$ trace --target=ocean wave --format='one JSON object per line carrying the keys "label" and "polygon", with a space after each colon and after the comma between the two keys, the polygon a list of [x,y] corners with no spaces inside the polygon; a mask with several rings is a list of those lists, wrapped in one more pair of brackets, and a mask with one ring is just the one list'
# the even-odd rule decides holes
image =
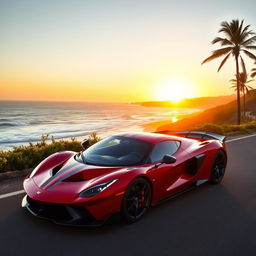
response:
{"label": "ocean wave", "polygon": [[[26,137],[14,139],[4,139],[0,141],[0,145],[3,144],[12,144],[21,143],[36,142],[40,142],[43,135],[37,135],[39,136],[30,137]],[[90,131],[85,131],[81,132],[80,130],[80,132],[69,134],[61,134],[57,135],[53,134],[48,134],[47,142],[48,141],[50,141],[52,137],[53,136],[55,140],[56,139],[61,140],[59,139],[64,139],[76,137],[86,136],[90,134],[92,132]]]}
{"label": "ocean wave", "polygon": [[[9,102],[8,104],[4,102],[0,103],[0,129],[1,133],[0,140],[0,150],[10,149],[14,146],[27,145],[29,141],[35,143],[40,141],[42,134],[49,134],[49,142],[52,134],[55,139],[68,139],[72,137],[78,138],[82,138],[95,131],[101,137],[112,135],[120,132],[135,131],[143,129],[139,126],[144,123],[156,120],[167,119],[171,115],[170,110],[166,111],[164,109],[148,108],[126,104],[100,104],[88,103],[84,104],[72,103],[51,103],[29,102]],[[177,110],[178,114],[192,110]]]}
{"label": "ocean wave", "polygon": [[4,122],[0,122],[0,127],[7,127],[20,126],[24,126],[25,124],[20,123],[16,123]]}

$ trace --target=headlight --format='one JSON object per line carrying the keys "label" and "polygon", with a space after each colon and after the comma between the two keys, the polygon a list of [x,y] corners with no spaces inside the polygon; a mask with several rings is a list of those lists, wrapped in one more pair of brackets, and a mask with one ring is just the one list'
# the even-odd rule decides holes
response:
{"label": "headlight", "polygon": [[85,190],[81,192],[79,196],[82,197],[90,197],[98,194],[110,186],[115,182],[118,180],[116,179],[109,181],[95,186]]}

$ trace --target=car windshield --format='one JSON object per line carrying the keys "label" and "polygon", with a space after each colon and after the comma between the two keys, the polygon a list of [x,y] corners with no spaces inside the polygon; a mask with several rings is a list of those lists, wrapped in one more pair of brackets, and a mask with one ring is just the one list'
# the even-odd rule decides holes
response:
{"label": "car windshield", "polygon": [[[88,164],[106,166],[129,166],[145,164],[148,154],[152,150],[153,145],[147,142],[139,140],[133,138],[129,138],[120,136],[114,136],[105,139],[95,144],[83,152],[82,151],[83,156],[81,158]],[[80,161],[81,160],[79,156]]]}

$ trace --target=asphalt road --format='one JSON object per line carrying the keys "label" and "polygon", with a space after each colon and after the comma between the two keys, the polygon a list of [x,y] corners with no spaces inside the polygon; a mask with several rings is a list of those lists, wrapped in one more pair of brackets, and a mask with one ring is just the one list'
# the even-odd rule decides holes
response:
{"label": "asphalt road", "polygon": [[221,185],[214,186],[206,184],[165,203],[152,208],[141,221],[131,225],[124,224],[118,220],[99,228],[72,228],[57,226],[50,222],[32,216],[19,206],[23,195],[19,195],[6,198],[0,200],[0,256],[13,255],[85,255],[90,256],[101,255],[144,255],[187,255],[226,255],[255,255],[256,249],[256,136],[241,140],[228,142],[228,165],[225,177]]}

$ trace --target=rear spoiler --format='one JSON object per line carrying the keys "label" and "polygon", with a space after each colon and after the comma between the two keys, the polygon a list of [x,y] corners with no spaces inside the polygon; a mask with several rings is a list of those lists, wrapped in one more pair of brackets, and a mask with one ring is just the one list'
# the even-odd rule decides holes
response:
{"label": "rear spoiler", "polygon": [[226,138],[226,136],[210,132],[198,131],[179,131],[174,132],[167,130],[163,131],[159,131],[155,133],[172,135],[181,137],[204,140],[208,140],[213,139],[218,140],[222,142],[225,142]]}

